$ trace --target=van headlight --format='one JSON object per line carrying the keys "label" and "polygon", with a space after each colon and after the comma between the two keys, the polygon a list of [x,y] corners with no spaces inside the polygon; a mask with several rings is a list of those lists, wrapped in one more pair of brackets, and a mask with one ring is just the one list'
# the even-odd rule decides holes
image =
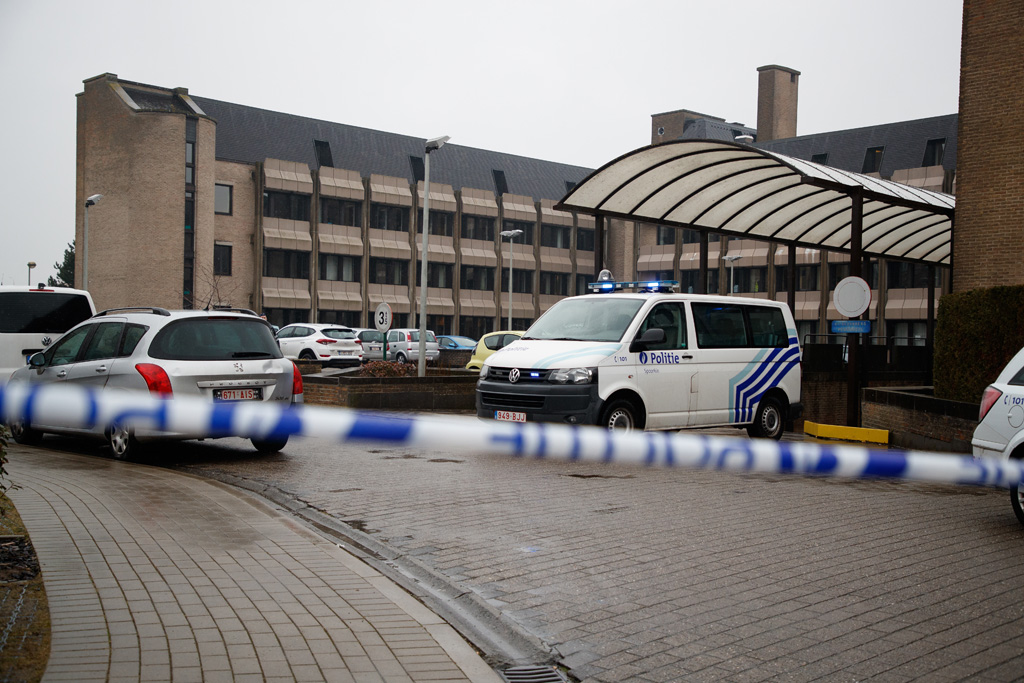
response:
{"label": "van headlight", "polygon": [[480,379],[484,379],[487,377],[488,373],[488,366],[486,365],[482,365],[480,369],[479,377]]}
{"label": "van headlight", "polygon": [[597,372],[596,368],[573,368],[553,370],[549,377],[549,381],[561,384],[587,384],[596,381]]}

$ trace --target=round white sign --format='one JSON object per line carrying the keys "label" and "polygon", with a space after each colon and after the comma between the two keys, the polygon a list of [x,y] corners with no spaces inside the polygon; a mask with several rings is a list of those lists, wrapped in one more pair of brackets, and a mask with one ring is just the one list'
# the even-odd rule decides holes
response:
{"label": "round white sign", "polygon": [[383,333],[388,331],[390,329],[392,322],[392,310],[388,303],[381,303],[376,309],[374,316],[374,323],[377,330]]}
{"label": "round white sign", "polygon": [[833,302],[838,312],[845,317],[854,318],[865,312],[870,305],[871,295],[870,287],[864,279],[854,276],[849,276],[840,281],[835,288],[833,295]]}

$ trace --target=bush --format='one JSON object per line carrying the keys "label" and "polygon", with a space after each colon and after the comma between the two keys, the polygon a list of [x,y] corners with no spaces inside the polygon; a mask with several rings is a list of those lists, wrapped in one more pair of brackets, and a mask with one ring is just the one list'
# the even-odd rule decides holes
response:
{"label": "bush", "polygon": [[398,377],[414,377],[418,375],[418,365],[410,363],[401,363],[393,361],[372,361],[362,366],[358,376],[363,377],[389,378]]}
{"label": "bush", "polygon": [[986,386],[994,381],[1004,366],[1024,345],[1024,286],[1003,286],[978,289],[944,295],[940,300],[936,323],[934,365],[934,393],[935,397],[978,403]]}

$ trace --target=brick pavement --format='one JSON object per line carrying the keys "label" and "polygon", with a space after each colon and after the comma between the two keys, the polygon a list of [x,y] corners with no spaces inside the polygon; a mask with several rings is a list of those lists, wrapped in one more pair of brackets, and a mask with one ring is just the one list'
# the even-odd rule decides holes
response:
{"label": "brick pavement", "polygon": [[52,627],[51,656],[44,680],[105,681],[169,680],[180,681],[499,681],[498,676],[452,628],[383,576],[331,542],[249,494],[215,482],[167,470],[11,444],[9,471],[18,488],[9,492],[27,526],[40,559],[50,607]]}
{"label": "brick pavement", "polygon": [[266,487],[349,525],[354,538],[365,538],[393,549],[397,557],[423,564],[484,601],[517,627],[541,639],[574,676],[584,681],[896,681],[1019,681],[1024,670],[1023,529],[1016,523],[1005,491],[886,481],[853,481],[512,460],[482,455],[453,454],[299,441],[274,458],[240,458],[221,444],[183,452],[177,463],[210,476],[230,476],[258,489]]}

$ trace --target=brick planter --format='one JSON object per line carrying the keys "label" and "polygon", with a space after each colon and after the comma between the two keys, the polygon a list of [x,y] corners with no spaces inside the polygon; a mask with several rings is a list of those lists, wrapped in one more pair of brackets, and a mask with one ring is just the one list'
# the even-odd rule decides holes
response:
{"label": "brick planter", "polygon": [[426,377],[373,378],[355,376],[359,369],[328,373],[319,373],[303,376],[305,404],[318,405],[341,406],[358,409],[456,412],[475,411],[475,390],[478,371],[450,370],[441,372],[428,368]]}
{"label": "brick planter", "polygon": [[890,432],[890,445],[901,448],[970,454],[972,449],[970,442],[978,421],[979,404],[934,398],[931,394],[931,387],[910,387],[906,388],[867,388],[862,391],[861,410],[861,422],[863,427],[886,429]]}

